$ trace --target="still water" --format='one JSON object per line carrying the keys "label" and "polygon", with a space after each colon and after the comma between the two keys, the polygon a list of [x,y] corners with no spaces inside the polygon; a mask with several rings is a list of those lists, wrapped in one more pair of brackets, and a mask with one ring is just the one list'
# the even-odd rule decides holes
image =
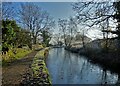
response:
{"label": "still water", "polygon": [[110,71],[103,69],[99,66],[94,64],[93,64],[89,61],[83,56],[81,56],[77,54],[71,53],[68,51],[64,50],[64,48],[54,48],[49,51],[49,54],[46,61],[48,70],[49,70],[50,76],[52,80],[52,84],[102,84],[106,83],[109,84],[113,84],[117,83],[118,79],[118,75],[110,72]]}

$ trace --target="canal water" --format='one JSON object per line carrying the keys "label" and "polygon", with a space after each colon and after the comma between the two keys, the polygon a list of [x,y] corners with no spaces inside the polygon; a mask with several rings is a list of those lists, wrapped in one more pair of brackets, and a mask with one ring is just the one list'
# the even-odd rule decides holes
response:
{"label": "canal water", "polygon": [[54,48],[49,51],[49,54],[46,60],[48,70],[49,70],[50,75],[52,82],[52,84],[102,84],[106,83],[109,84],[113,84],[117,83],[118,79],[118,75],[110,72],[110,71],[104,69],[97,65],[93,64],[84,57],[74,53],[70,53],[69,51],[64,50],[64,48]]}

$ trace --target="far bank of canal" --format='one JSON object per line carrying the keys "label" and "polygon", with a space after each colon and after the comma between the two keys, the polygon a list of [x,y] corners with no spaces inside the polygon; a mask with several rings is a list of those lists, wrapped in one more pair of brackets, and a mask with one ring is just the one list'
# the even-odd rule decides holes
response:
{"label": "far bank of canal", "polygon": [[47,67],[49,71],[51,77],[52,83],[53,84],[114,84],[118,82],[119,78],[118,74],[112,73],[109,71],[105,69],[104,69],[98,65],[94,64],[93,64],[89,61],[83,56],[77,54],[71,53],[68,51],[64,50],[64,48],[52,48],[54,49],[50,49],[49,54],[46,60]]}

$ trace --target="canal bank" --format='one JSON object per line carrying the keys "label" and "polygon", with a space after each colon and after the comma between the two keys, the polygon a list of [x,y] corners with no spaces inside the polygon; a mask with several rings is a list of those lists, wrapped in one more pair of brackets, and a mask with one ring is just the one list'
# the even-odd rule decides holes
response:
{"label": "canal bank", "polygon": [[113,72],[119,73],[120,75],[120,68],[119,70],[120,60],[120,54],[117,52],[106,52],[108,53],[104,52],[99,51],[101,52],[98,51],[100,50],[95,50],[87,48],[86,49],[82,48],[69,47],[65,47],[65,50],[67,50],[71,52],[76,53],[80,55],[86,56],[87,58],[88,59],[92,62],[98,64],[104,68],[107,69],[111,70]]}
{"label": "canal bank", "polygon": [[27,72],[23,75],[23,79],[21,83],[21,85],[34,86],[32,85],[36,86],[40,85],[45,84],[49,86],[51,86],[51,81],[48,70],[46,66],[46,65],[45,61],[48,54],[48,52],[49,48],[45,48],[45,49],[40,50],[35,56],[32,63]]}
{"label": "canal bank", "polygon": [[85,58],[87,58],[87,57],[79,55],[80,54],[71,53],[68,51],[67,51],[63,48],[52,48],[54,49],[50,49],[48,56],[46,60],[47,67],[51,78],[52,84],[114,84],[118,83],[119,78],[117,77],[119,77],[117,73],[112,73],[112,72],[108,70],[103,68],[100,66],[96,64],[91,63],[91,61]]}

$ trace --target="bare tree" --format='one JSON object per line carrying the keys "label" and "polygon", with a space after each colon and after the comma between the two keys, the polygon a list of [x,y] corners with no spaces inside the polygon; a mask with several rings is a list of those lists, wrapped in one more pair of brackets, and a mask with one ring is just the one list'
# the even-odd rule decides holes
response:
{"label": "bare tree", "polygon": [[34,40],[33,41],[34,44],[36,44],[36,40],[37,38],[40,34],[41,33],[46,30],[47,31],[51,29],[51,27],[52,29],[55,23],[52,17],[50,17],[49,13],[45,12],[47,11],[40,10],[42,9],[38,6],[32,3],[24,3],[26,4],[21,4],[21,10],[19,12],[21,21],[20,19],[21,22],[22,20],[22,24],[23,24],[29,29],[31,33],[31,38],[32,36]]}
{"label": "bare tree", "polygon": [[75,35],[77,32],[77,23],[75,18],[71,17],[67,20],[68,19],[59,19],[58,23],[59,29],[60,27],[60,32],[62,32],[64,40],[65,45],[70,47],[73,39]]}
{"label": "bare tree", "polygon": [[[109,38],[108,36],[109,32],[114,33],[112,34],[117,34],[118,36],[118,38],[120,38],[119,34],[120,30],[119,32],[120,29],[118,27],[119,27],[119,23],[120,19],[119,17],[120,13],[119,10],[120,10],[119,6],[120,1],[116,2],[112,3],[114,2],[96,2],[92,1],[94,2],[78,2],[72,5],[73,6],[73,10],[76,11],[77,15],[76,13],[77,16],[76,16],[78,20],[79,24],[85,25],[89,27],[89,29],[92,29],[92,27],[97,26],[101,26],[101,28],[100,28],[103,33],[103,38],[106,39],[106,45],[105,43],[106,48],[108,47],[108,43],[107,39]],[[116,19],[118,24],[116,30],[116,31],[109,30],[110,25],[109,22],[112,18],[112,20]]]}
{"label": "bare tree", "polygon": [[68,33],[70,37],[69,36],[69,41],[68,46],[71,46],[71,43],[74,37],[74,34],[78,33],[77,32],[77,23],[75,19],[76,18],[70,17],[68,21]]}
{"label": "bare tree", "polygon": [[92,1],[94,2],[78,2],[74,4],[73,5],[73,10],[77,12],[77,17],[80,24],[81,22],[86,25],[90,27],[95,26],[93,25],[98,25],[99,24],[107,19],[111,18],[112,17],[113,17],[114,10],[113,3],[111,2],[96,2]]}
{"label": "bare tree", "polygon": [[58,21],[58,25],[60,29],[61,33],[62,32],[64,40],[64,43],[67,47],[67,42],[66,38],[67,32],[67,26],[68,22],[67,19],[59,19]]}

